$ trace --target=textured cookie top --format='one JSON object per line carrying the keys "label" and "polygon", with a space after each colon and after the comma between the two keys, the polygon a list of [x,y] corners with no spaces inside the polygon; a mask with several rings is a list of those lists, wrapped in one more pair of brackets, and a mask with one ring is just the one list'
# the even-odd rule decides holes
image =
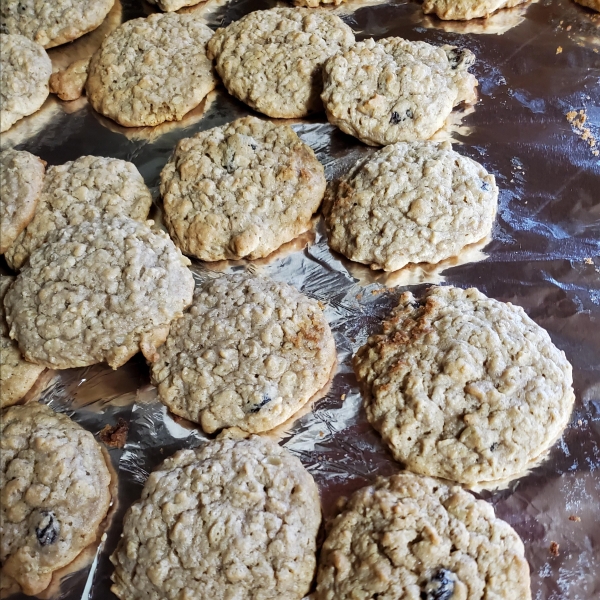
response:
{"label": "textured cookie top", "polygon": [[8,328],[5,318],[5,313],[3,301],[7,292],[15,277],[0,275],[0,409],[16,403],[30,390],[45,367],[30,363],[24,360],[15,341],[10,339]]}
{"label": "textured cookie top", "polygon": [[0,11],[1,18],[0,23],[3,32],[22,35],[36,42],[47,49],[73,40],[98,27],[102,22],[114,4],[114,0],[53,0],[49,1],[33,0],[2,0]]}
{"label": "textured cookie top", "polygon": [[3,411],[0,423],[0,495],[0,560],[3,574],[14,578],[28,595],[43,591],[50,583],[52,572],[68,564],[88,545],[94,541],[98,527],[107,513],[111,498],[109,487],[111,479],[102,451],[92,435],[66,416],[56,413],[43,404],[31,403],[24,406],[14,406]]}
{"label": "textured cookie top", "polygon": [[164,203],[165,221],[173,238],[183,252],[207,261],[248,257],[252,259],[263,257],[310,228],[312,217],[319,207],[326,185],[323,168],[308,145],[302,143],[291,127],[278,125],[252,117],[246,117],[223,126],[198,133],[193,137],[180,140],[170,160],[161,173],[161,191]]}
{"label": "textured cookie top", "polygon": [[328,213],[326,217],[331,247],[353,260],[389,271],[399,269],[409,263],[427,262],[434,263],[455,255],[465,246],[484,238],[491,230],[497,207],[498,190],[494,178],[478,163],[453,151],[450,143],[416,142],[409,143],[401,142],[386,147],[357,163],[348,174],[332,187],[327,201]]}
{"label": "textured cookie top", "polygon": [[85,366],[106,361],[115,369],[141,350],[150,361],[155,357],[156,347],[166,338],[171,320],[180,316],[192,300],[194,284],[192,274],[187,268],[189,262],[174,245],[166,233],[149,229],[148,225],[125,217],[116,217],[87,222],[52,232],[44,245],[32,253],[29,264],[23,269],[4,299],[11,338],[16,339],[25,359],[54,368],[67,368]]}
{"label": "textured cookie top", "polygon": [[354,35],[351,29],[336,16],[327,12],[313,11],[307,8],[275,8],[251,13],[226,27],[218,29],[208,46],[209,56],[215,59],[216,69],[230,93],[258,111],[272,117],[289,118],[301,117],[322,110],[322,104],[319,98],[322,88],[321,73],[323,64],[328,57],[354,44]]}
{"label": "textured cookie top", "polygon": [[321,600],[353,600],[357,598],[375,598],[436,600],[497,598],[527,600],[531,598],[528,564],[524,557],[524,547],[517,533],[505,522],[495,517],[492,506],[457,487],[449,487],[436,480],[407,473],[403,473],[378,482],[355,493],[338,516],[332,522],[320,556],[316,599]]}
{"label": "textured cookie top", "polygon": [[109,35],[91,60],[86,87],[88,98],[94,109],[124,126],[156,125],[165,121],[177,121],[198,104],[216,85],[211,63],[206,54],[206,45],[213,35],[213,31],[192,14],[164,13],[127,21]]}
{"label": "textured cookie top", "polygon": [[192,305],[183,317],[173,324],[165,345],[158,350],[159,358],[152,366],[153,381],[158,387],[160,399],[175,413],[198,423],[208,432],[233,425],[252,433],[267,430],[288,419],[327,383],[336,359],[335,344],[328,324],[318,303],[304,296],[291,286],[268,279],[239,274],[223,276],[206,282],[197,291]]}
{"label": "textured cookie top", "polygon": [[34,215],[43,183],[45,170],[45,162],[28,152],[9,149],[0,153],[0,254],[4,254],[31,220]]}
{"label": "textured cookie top", "polygon": [[6,253],[6,259],[11,268],[18,270],[25,264],[32,252],[43,244],[51,232],[101,217],[126,216],[136,220],[146,220],[152,203],[151,194],[137,168],[131,163],[119,159],[91,156],[84,156],[59,166],[50,166],[47,171],[38,206],[33,219]]}
{"label": "textured cookie top", "polygon": [[42,106],[49,93],[49,81],[52,71],[52,66],[50,58],[41,46],[20,35],[0,34],[0,45],[2,49],[0,56],[0,131],[4,132],[20,119],[35,112]]}
{"label": "textured cookie top", "polygon": [[196,450],[183,450],[168,459],[150,475],[139,500],[129,510],[124,520],[123,536],[111,559],[115,566],[112,591],[123,600],[201,598],[228,599],[299,600],[308,592],[315,570],[316,537],[321,519],[320,502],[316,485],[299,460],[273,442],[255,436],[249,439],[211,441]]}
{"label": "textured cookie top", "polygon": [[425,0],[423,4],[423,10],[425,14],[429,14],[433,13],[440,18],[444,20],[468,20],[476,18],[486,17],[491,14],[500,9],[513,7],[523,3],[527,0]]}
{"label": "textured cookie top", "polygon": [[410,42],[401,38],[387,38],[376,41],[368,39],[330,58],[323,68],[324,91],[321,95],[329,121],[344,131],[371,145],[385,145],[401,141],[428,139],[441,128],[453,107],[464,101],[474,102],[477,80],[466,71],[474,61],[474,56],[469,50],[448,46],[434,46],[424,42]]}
{"label": "textured cookie top", "polygon": [[567,424],[573,404],[572,369],[563,352],[555,347],[546,331],[533,322],[520,307],[488,298],[475,289],[464,290],[451,287],[433,287],[419,303],[409,292],[402,295],[398,306],[383,324],[383,334],[372,336],[354,357],[354,369],[362,385],[367,416],[389,446],[395,458],[413,471],[471,485],[514,477],[522,472],[552,444]]}

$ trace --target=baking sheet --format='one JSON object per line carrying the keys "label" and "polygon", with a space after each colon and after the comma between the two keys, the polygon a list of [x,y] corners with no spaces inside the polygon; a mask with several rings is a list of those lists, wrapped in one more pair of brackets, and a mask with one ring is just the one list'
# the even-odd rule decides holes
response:
{"label": "baking sheet", "polygon": [[[283,445],[300,458],[319,484],[325,516],[331,516],[336,499],[399,469],[366,419],[349,360],[408,286],[417,292],[430,282],[476,287],[492,297],[519,304],[544,328],[573,364],[576,406],[569,426],[544,463],[503,490],[481,493],[523,538],[531,571],[534,600],[586,600],[600,597],[600,160],[592,138],[600,139],[600,16],[567,0],[540,0],[470,23],[446,22],[422,14],[421,4],[398,1],[355,0],[334,9],[356,32],[358,39],[396,35],[409,39],[466,46],[478,56],[472,71],[479,79],[480,100],[475,108],[453,116],[452,123],[436,137],[454,140],[458,151],[479,161],[497,177],[501,206],[491,239],[438,266],[416,265],[391,275],[374,272],[329,252],[322,224],[265,260],[192,265],[198,282],[227,270],[249,269],[295,285],[305,294],[323,301],[337,344],[340,365],[329,391],[308,413],[276,432]],[[44,596],[54,599],[111,600],[109,556],[118,541],[123,512],[139,495],[149,471],[178,448],[198,446],[206,437],[190,423],[172,418],[158,401],[144,361],[138,356],[116,372],[103,365],[59,372],[41,398],[55,409],[67,413],[94,433],[122,418],[131,424],[126,446],[109,450],[120,485],[112,517],[98,552],[89,552],[82,560],[85,566],[67,574]],[[1,135],[1,146],[29,150],[54,165],[88,154],[123,158],[136,164],[156,198],[154,217],[160,222],[158,176],[177,140],[253,112],[219,88],[181,122],[150,128],[124,128],[92,111],[84,98],[66,104],[51,96],[41,111]],[[301,138],[315,149],[330,181],[372,150],[334,128],[322,116],[290,122]],[[49,50],[56,69],[91,54],[104,36],[121,21],[151,13],[156,8],[138,0],[118,0],[102,28],[63,48]],[[262,0],[211,0],[192,9],[212,28],[232,22],[251,11],[276,5]],[[550,554],[551,542],[559,543],[558,556]]]}

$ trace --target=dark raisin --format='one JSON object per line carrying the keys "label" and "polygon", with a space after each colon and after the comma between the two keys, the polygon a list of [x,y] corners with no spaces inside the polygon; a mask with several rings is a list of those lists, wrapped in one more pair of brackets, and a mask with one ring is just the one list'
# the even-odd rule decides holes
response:
{"label": "dark raisin", "polygon": [[461,64],[463,60],[465,55],[465,51],[461,49],[457,48],[447,49],[446,52],[451,68],[454,70]]}
{"label": "dark raisin", "polygon": [[406,116],[408,119],[412,119],[414,116],[413,111],[411,109],[407,109],[406,112]]}
{"label": "dark raisin", "polygon": [[494,452],[499,447],[499,443],[498,442],[494,442],[490,447],[490,451]]}
{"label": "dark raisin", "polygon": [[38,542],[41,546],[46,546],[51,545],[57,541],[59,534],[60,526],[53,512],[42,510],[40,513],[38,523],[35,529]]}
{"label": "dark raisin", "polygon": [[442,568],[435,573],[425,587],[425,597],[422,592],[420,597],[424,600],[449,600],[452,598],[454,591],[454,581],[453,574],[451,571]]}
{"label": "dark raisin", "polygon": [[1,23],[3,24],[0,24],[0,33],[6,34],[10,33],[8,31],[8,29],[5,23]]}
{"label": "dark raisin", "polygon": [[482,190],[487,192],[491,190],[491,185],[488,183],[482,180],[481,187]]}
{"label": "dark raisin", "polygon": [[393,111],[390,120],[390,124],[394,124],[393,125],[400,123],[402,119],[400,117],[399,113],[395,111]]}
{"label": "dark raisin", "polygon": [[253,151],[256,151],[257,149],[257,145],[251,143],[250,146]]}
{"label": "dark raisin", "polygon": [[263,394],[261,402],[258,404],[253,406],[250,410],[251,413],[255,413],[259,412],[262,408],[272,400],[269,395],[265,394]]}
{"label": "dark raisin", "polygon": [[25,13],[27,9],[25,5],[21,3],[19,3],[17,9],[20,14],[21,14]]}

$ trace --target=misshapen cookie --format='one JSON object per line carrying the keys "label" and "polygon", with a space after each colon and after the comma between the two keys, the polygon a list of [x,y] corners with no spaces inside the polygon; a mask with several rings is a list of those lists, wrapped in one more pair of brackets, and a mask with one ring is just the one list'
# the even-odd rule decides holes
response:
{"label": "misshapen cookie", "polygon": [[311,227],[313,216],[320,204],[325,190],[324,170],[311,149],[301,141],[290,127],[277,125],[251,117],[246,117],[223,126],[199,133],[178,143],[173,155],[161,173],[161,184],[166,224],[173,238],[184,253],[209,261],[247,257],[253,259],[266,256]]}
{"label": "misshapen cookie", "polygon": [[511,8],[528,1],[526,0],[425,0],[423,4],[423,13],[428,14],[435,13],[440,19],[447,20],[468,20],[477,18],[486,17],[499,10],[505,8]]}
{"label": "misshapen cookie", "polygon": [[59,369],[84,366],[106,362],[115,369],[141,350],[150,361],[156,359],[156,348],[166,339],[171,321],[180,316],[192,300],[194,284],[192,274],[187,268],[189,262],[174,245],[166,233],[153,230],[147,225],[123,216],[89,221],[53,232],[44,244],[30,256],[30,260],[6,295],[5,304],[11,338],[16,339],[25,358],[31,362]]}
{"label": "misshapen cookie", "polygon": [[213,31],[192,14],[163,13],[127,21],[108,36],[90,62],[86,90],[89,102],[95,110],[122,125],[130,127],[160,124],[165,121],[179,121],[188,112],[199,104],[202,100],[216,85],[211,63],[206,54],[206,45],[213,35]]}
{"label": "misshapen cookie", "polygon": [[264,278],[241,274],[223,276],[200,287],[189,310],[173,324],[166,342],[158,351],[159,358],[152,366],[152,380],[158,387],[159,397],[174,413],[201,424],[206,432],[234,426],[249,432],[266,431],[287,420],[326,385],[336,361],[335,343],[327,322],[317,302],[304,296],[291,286]]}
{"label": "misshapen cookie", "polygon": [[108,510],[111,499],[110,489],[111,477],[101,449],[91,433],[85,430],[66,416],[55,412],[43,404],[31,403],[24,406],[14,406],[3,411],[0,423],[0,559],[3,574],[16,580],[27,595],[40,593],[50,584],[53,572],[73,561],[81,551],[95,540],[98,529]]}
{"label": "misshapen cookie", "polygon": [[16,270],[21,269],[33,251],[41,246],[52,232],[101,217],[124,216],[143,221],[147,218],[152,202],[151,194],[138,170],[132,163],[118,159],[92,156],[83,156],[71,162],[48,168],[44,181],[39,202],[33,219],[14,242],[6,253],[7,264]]}
{"label": "misshapen cookie", "polygon": [[372,269],[397,270],[409,263],[429,262],[434,263],[456,255],[467,245],[483,239],[491,230],[497,208],[498,190],[494,178],[478,163],[453,151],[450,143],[418,142],[400,142],[386,147],[359,162],[338,182],[332,186],[325,204],[330,246],[352,260],[370,265]]}
{"label": "misshapen cookie", "polygon": [[487,598],[531,600],[529,569],[524,556],[523,544],[516,532],[505,522],[495,517],[493,506],[457,487],[449,487],[437,480],[408,473],[401,473],[364,488],[355,493],[331,524],[319,560],[316,600],[353,600],[357,598],[374,598],[438,600],[481,600]]}
{"label": "misshapen cookie", "polygon": [[492,484],[518,476],[544,454],[562,432],[569,420],[574,401],[571,366],[563,353],[554,346],[547,332],[531,320],[520,307],[488,298],[476,289],[464,290],[452,287],[432,287],[419,302],[408,292],[402,295],[398,306],[383,324],[383,333],[371,337],[353,358],[354,369],[361,385],[368,419],[381,434],[396,459],[414,472],[441,477],[471,486]]}
{"label": "misshapen cookie", "polygon": [[215,67],[230,93],[256,110],[271,117],[282,118],[298,118],[323,109],[319,98],[322,88],[321,71],[324,61],[337,52],[345,50],[354,43],[354,35],[351,29],[336,16],[330,13],[303,8],[276,8],[251,13],[226,27],[218,29],[208,46],[209,56],[215,59]]}
{"label": "misshapen cookie", "polygon": [[475,102],[477,81],[468,71],[475,58],[469,50],[448,46],[434,46],[424,42],[412,42],[399,38],[386,38],[379,40],[367,39],[331,57],[323,67],[324,90],[321,96],[329,121],[345,132],[370,145],[385,145],[401,141],[427,140],[441,128],[454,107],[463,102]]}
{"label": "misshapen cookie", "polygon": [[316,537],[321,519],[319,495],[315,483],[300,461],[272,441],[255,436],[248,439],[210,441],[196,450],[183,450],[168,459],[151,474],[139,499],[125,515],[122,539],[111,559],[115,567],[112,591],[122,600],[202,598],[248,600],[300,600],[308,592],[315,570]]}

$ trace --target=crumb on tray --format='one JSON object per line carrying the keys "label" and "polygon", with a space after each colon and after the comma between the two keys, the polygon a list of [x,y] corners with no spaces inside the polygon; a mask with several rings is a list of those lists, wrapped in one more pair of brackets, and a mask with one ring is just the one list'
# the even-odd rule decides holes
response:
{"label": "crumb on tray", "polygon": [[114,426],[106,425],[99,433],[100,440],[106,445],[111,448],[123,448],[127,438],[129,427],[129,423],[120,417]]}

